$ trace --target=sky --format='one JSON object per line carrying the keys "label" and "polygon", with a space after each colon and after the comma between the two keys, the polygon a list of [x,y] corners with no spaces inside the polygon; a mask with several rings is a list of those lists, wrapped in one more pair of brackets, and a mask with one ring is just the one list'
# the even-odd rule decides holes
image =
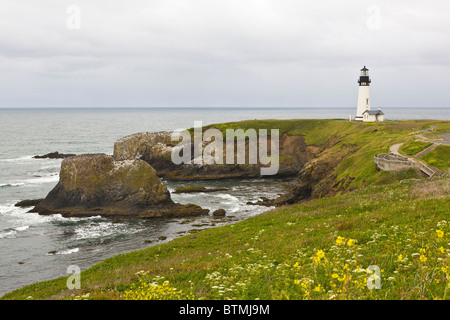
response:
{"label": "sky", "polygon": [[0,108],[65,107],[298,107],[356,107],[360,69],[367,65],[372,80],[371,89],[372,107],[449,107],[450,69],[450,2],[444,0],[422,1],[411,0],[383,1],[353,0],[349,1],[249,0],[96,0],[20,0],[1,0],[0,5]]}

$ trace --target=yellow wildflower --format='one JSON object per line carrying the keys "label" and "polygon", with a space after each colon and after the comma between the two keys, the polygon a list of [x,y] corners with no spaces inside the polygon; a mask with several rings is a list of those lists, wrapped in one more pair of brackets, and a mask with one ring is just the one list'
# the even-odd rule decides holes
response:
{"label": "yellow wildflower", "polygon": [[346,280],[346,275],[341,276],[343,277],[338,277],[338,281],[340,281],[341,282]]}
{"label": "yellow wildflower", "polygon": [[425,263],[427,261],[427,257],[422,254],[419,259],[421,262]]}
{"label": "yellow wildflower", "polygon": [[299,263],[297,262],[292,266],[295,268],[297,268],[299,265]]}
{"label": "yellow wildflower", "polygon": [[437,231],[436,229],[436,233],[438,238],[442,238],[444,236],[444,232],[443,231],[438,229]]}
{"label": "yellow wildflower", "polygon": [[438,247],[438,251],[442,253],[445,253],[445,251],[442,245],[439,249]]}
{"label": "yellow wildflower", "polygon": [[441,270],[445,273],[449,272],[448,271],[448,266],[444,266],[440,268],[442,269]]}
{"label": "yellow wildflower", "polygon": [[342,244],[344,239],[346,239],[340,236],[338,236],[338,238],[336,240],[336,244]]}
{"label": "yellow wildflower", "polygon": [[318,250],[316,254],[319,259],[324,258],[325,256],[325,255],[324,251],[320,250]]}
{"label": "yellow wildflower", "polygon": [[398,261],[402,261],[403,259],[403,257],[401,253],[398,257]]}
{"label": "yellow wildflower", "polygon": [[355,244],[356,242],[356,240],[354,239],[349,239],[347,243],[348,246],[351,246]]}

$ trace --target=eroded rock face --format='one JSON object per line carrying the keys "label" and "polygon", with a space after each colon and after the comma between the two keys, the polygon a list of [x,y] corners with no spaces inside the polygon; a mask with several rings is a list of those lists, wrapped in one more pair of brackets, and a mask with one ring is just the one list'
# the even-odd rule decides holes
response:
{"label": "eroded rock face", "polygon": [[[143,160],[150,164],[157,171],[157,175],[169,181],[184,181],[207,180],[235,178],[261,178],[261,164],[236,164],[224,164],[207,164],[199,165],[192,162],[187,164],[181,164],[177,165],[172,162],[171,156],[172,150],[178,143],[171,140],[171,132],[165,132],[151,133],[145,132],[131,135],[123,138],[117,141],[114,146],[114,158],[117,160],[123,160],[138,159]],[[293,136],[286,134],[282,134],[279,138],[279,168],[277,174],[263,177],[279,177],[296,176],[305,163],[306,163],[318,153],[317,148],[306,144],[303,136],[299,135]],[[246,143],[246,153],[248,156],[248,143]],[[266,143],[270,146],[270,137]],[[226,156],[226,151],[224,148],[224,159]],[[209,144],[204,143],[203,149]],[[235,155],[237,154],[235,146]]]}
{"label": "eroded rock face", "polygon": [[203,209],[195,205],[183,205],[174,203],[167,188],[158,178],[155,170],[147,162],[140,160],[133,160],[115,161],[113,157],[103,154],[91,154],[72,157],[63,160],[61,165],[60,180],[54,189],[32,211],[42,214],[60,213],[64,216],[86,216],[99,215],[107,217],[139,217],[143,218],[160,217],[190,216],[207,214],[208,210]]}
{"label": "eroded rock face", "polygon": [[342,186],[350,182],[352,178],[348,177],[343,180],[336,181],[336,177],[333,173],[335,168],[348,156],[357,151],[360,147],[350,144],[344,145],[340,148],[333,148],[334,141],[330,141],[328,145],[324,147],[324,151],[317,157],[308,162],[299,172],[298,177],[298,182],[291,191],[273,201],[273,205],[279,205],[290,204],[311,198],[317,198],[326,195],[334,195],[337,191],[342,190]]}

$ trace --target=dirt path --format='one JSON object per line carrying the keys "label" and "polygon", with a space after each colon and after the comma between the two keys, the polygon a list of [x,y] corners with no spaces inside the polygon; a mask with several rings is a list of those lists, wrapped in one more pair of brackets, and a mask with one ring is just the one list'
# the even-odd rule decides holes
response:
{"label": "dirt path", "polygon": [[[409,161],[411,161],[416,163],[420,163],[424,166],[424,162],[427,164],[425,168],[421,167],[421,170],[426,173],[430,176],[431,175],[432,176],[436,174],[439,175],[446,174],[446,173],[436,168],[431,166],[428,164],[424,161],[423,160],[419,161],[420,157],[430,152],[440,145],[437,143],[433,143],[431,146],[411,157],[407,157]],[[402,143],[398,143],[400,144],[395,144],[390,147],[390,153],[405,157],[399,153],[399,148],[404,144]]]}
{"label": "dirt path", "polygon": [[422,130],[422,132],[421,133],[416,135],[416,139],[417,138],[422,141],[429,142],[436,144],[450,145],[450,133],[436,134],[441,139],[430,139],[423,136],[423,134],[430,133],[432,133],[432,129],[434,129],[438,127],[436,126],[430,126],[429,128]]}
{"label": "dirt path", "polygon": [[397,154],[395,155],[400,155],[399,150],[399,148],[405,143],[401,143],[393,145],[390,148],[390,153]]}

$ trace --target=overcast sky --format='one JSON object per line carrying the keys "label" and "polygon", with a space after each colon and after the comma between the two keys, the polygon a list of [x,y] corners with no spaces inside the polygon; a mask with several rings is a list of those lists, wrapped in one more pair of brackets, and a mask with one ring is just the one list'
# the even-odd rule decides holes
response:
{"label": "overcast sky", "polygon": [[359,71],[365,64],[370,70],[372,103],[386,107],[449,107],[450,71],[450,2],[445,0],[421,1],[412,0],[384,1],[215,0],[161,0],[157,1],[119,0],[96,1],[88,0],[1,0],[0,5],[0,107],[356,107]]}

